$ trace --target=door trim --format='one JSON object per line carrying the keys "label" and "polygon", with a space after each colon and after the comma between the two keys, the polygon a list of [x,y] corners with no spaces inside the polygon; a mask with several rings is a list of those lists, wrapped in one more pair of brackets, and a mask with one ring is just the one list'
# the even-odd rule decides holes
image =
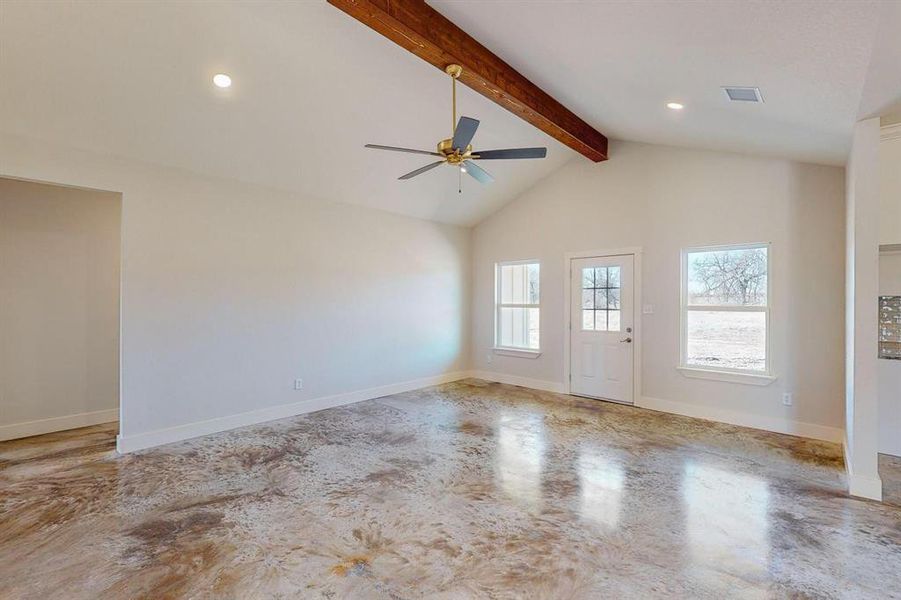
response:
{"label": "door trim", "polygon": [[633,372],[633,406],[639,406],[641,402],[641,377],[642,303],[642,272],[641,267],[642,247],[626,247],[624,248],[596,250],[566,253],[564,261],[564,311],[563,324],[565,335],[563,362],[563,386],[565,395],[571,394],[571,293],[572,282],[571,264],[574,259],[611,257],[633,255],[633,284],[634,288],[633,301],[633,335],[634,345],[632,366]]}

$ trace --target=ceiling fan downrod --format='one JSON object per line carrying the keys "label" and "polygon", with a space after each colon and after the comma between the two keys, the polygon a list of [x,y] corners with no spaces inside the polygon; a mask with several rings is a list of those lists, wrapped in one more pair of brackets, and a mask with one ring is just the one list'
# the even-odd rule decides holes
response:
{"label": "ceiling fan downrod", "polygon": [[452,139],[456,131],[457,118],[456,117],[456,81],[463,72],[462,66],[455,64],[450,64],[445,68],[445,72],[451,77],[452,81],[452,133],[451,137]]}

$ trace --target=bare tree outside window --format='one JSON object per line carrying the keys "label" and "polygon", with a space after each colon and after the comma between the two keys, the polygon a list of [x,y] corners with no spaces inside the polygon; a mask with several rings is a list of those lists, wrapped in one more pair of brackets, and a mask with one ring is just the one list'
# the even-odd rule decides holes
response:
{"label": "bare tree outside window", "polygon": [[689,267],[691,271],[689,278],[689,303],[693,305],[765,305],[767,301],[767,248],[754,248],[751,249],[699,252],[690,254]]}
{"label": "bare tree outside window", "polygon": [[768,285],[768,246],[738,246],[730,248],[686,250],[684,257],[684,317],[683,366],[763,373],[767,371]]}

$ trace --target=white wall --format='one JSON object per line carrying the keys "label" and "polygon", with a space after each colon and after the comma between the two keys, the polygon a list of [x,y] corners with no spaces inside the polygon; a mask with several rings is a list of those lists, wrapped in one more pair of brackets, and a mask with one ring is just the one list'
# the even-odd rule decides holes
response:
{"label": "white wall", "polygon": [[119,310],[120,198],[118,194],[53,186],[0,178],[0,440],[112,421],[118,417],[119,376]]}
{"label": "white wall", "polygon": [[[366,397],[353,392],[438,377],[466,368],[469,327],[469,230],[358,207],[298,197],[288,193],[73,150],[13,136],[0,136],[0,174],[122,192],[122,447],[131,449],[332,404]],[[305,380],[302,391],[292,389],[295,377]]]}
{"label": "white wall", "polygon": [[[879,148],[880,180],[880,244],[889,245],[901,244],[901,167],[901,124],[882,128]],[[879,452],[901,456],[901,361],[880,360],[878,364],[879,393]],[[901,252],[881,253],[879,260],[879,295],[901,295]]]}
{"label": "white wall", "polygon": [[879,245],[879,118],[871,118],[855,124],[846,177],[846,239],[845,328],[846,336],[845,365],[846,387],[845,405],[846,415],[846,465],[849,475],[849,490],[852,495],[881,499],[881,481],[878,475],[879,416],[878,407],[877,313]]}
{"label": "white wall", "polygon": [[880,220],[879,243],[883,245],[901,244],[901,124],[882,128],[882,140],[879,147],[879,153],[880,169],[879,173],[880,183]]}
{"label": "white wall", "polygon": [[[901,456],[901,360],[878,360],[879,389],[879,452]],[[879,265],[880,282],[879,295],[901,295],[901,251],[880,254]]]}
{"label": "white wall", "polygon": [[[580,160],[570,163],[475,228],[473,236],[473,367],[505,376],[544,380],[550,387],[563,385],[563,330],[564,256],[566,252],[635,246],[643,247],[643,303],[655,305],[654,315],[643,315],[641,372],[644,398],[637,403],[657,407],[664,401],[669,410],[839,441],[843,424],[843,294],[844,173],[842,169],[729,154],[620,142],[611,145],[611,160],[596,165]],[[685,378],[676,370],[679,360],[680,250],[685,246],[771,241],[773,363],[778,380],[766,387]],[[541,260],[541,357],[529,359],[493,355],[493,266],[496,261],[535,258]],[[782,406],[782,391],[794,393],[794,406]]]}

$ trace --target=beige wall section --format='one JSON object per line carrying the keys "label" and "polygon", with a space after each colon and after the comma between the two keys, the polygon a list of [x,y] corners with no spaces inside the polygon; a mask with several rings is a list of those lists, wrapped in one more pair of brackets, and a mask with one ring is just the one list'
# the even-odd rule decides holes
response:
{"label": "beige wall section", "polygon": [[[892,127],[881,127],[882,140],[879,147],[880,173],[880,244],[889,245],[901,244],[901,167],[901,121]],[[901,361],[880,360],[878,366],[879,388],[879,402],[880,452],[901,456]],[[893,251],[880,254],[880,295],[901,295],[901,251]]]}
{"label": "beige wall section", "polygon": [[[286,414],[272,408],[294,406],[299,413],[319,399],[458,372],[466,368],[469,330],[470,230],[364,208],[308,198],[281,191],[61,147],[14,136],[0,135],[0,171],[16,176],[119,191],[123,193],[122,390],[122,436],[143,440],[125,448],[167,441]],[[303,390],[293,390],[295,377],[304,379]]]}
{"label": "beige wall section", "polygon": [[879,147],[880,175],[880,222],[879,243],[883,245],[896,244],[901,244],[901,123],[892,127],[882,127],[882,140]]}
{"label": "beige wall section", "polygon": [[[572,251],[643,246],[643,304],[654,305],[654,314],[642,315],[642,404],[653,405],[648,399],[667,401],[670,410],[839,440],[843,423],[843,311],[844,169],[737,155],[615,141],[609,161],[598,164],[575,160],[474,228],[473,364],[477,370],[563,383],[564,310],[564,254]],[[680,340],[680,250],[686,246],[771,241],[773,366],[778,379],[766,387],[685,378],[678,371]],[[541,356],[535,360],[493,355],[493,266],[496,261],[538,257],[541,261]],[[794,406],[782,406],[782,392],[794,393]]]}
{"label": "beige wall section", "polygon": [[[878,368],[879,384],[879,452],[901,456],[901,360],[879,360]],[[880,276],[879,295],[901,295],[901,251],[894,251],[880,254],[879,270]]]}
{"label": "beige wall section", "polygon": [[119,388],[119,292],[121,195],[0,178],[0,440],[106,421],[117,416]]}

